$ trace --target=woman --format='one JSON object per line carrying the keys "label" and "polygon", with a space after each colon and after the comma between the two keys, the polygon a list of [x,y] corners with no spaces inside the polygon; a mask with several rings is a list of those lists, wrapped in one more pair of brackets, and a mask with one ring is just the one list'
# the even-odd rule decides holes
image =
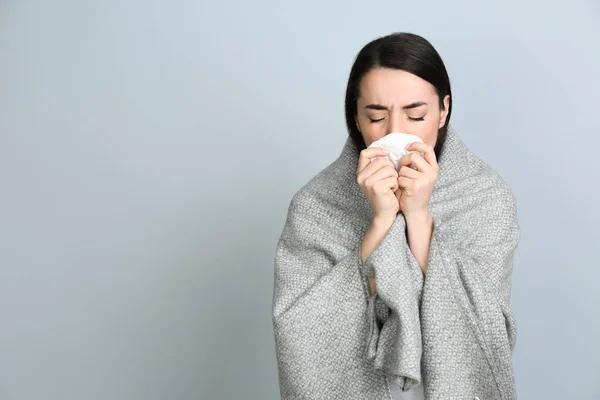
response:
{"label": "woman", "polygon": [[[291,200],[285,225],[277,245],[272,309],[281,396],[286,399],[516,399],[512,354],[516,340],[516,322],[509,305],[514,251],[520,239],[515,200],[511,189],[495,171],[468,149],[449,123],[452,107],[450,84],[446,69],[437,51],[422,37],[408,33],[395,33],[372,41],[359,52],[351,69],[345,100],[346,120],[349,136],[339,157],[302,187]],[[401,158],[398,172],[382,149],[366,147],[391,132],[414,133],[424,141],[408,145],[406,149],[414,152]]]}

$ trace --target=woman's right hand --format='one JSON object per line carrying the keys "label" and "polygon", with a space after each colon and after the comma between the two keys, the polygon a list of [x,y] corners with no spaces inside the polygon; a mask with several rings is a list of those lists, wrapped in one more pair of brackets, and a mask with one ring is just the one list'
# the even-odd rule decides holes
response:
{"label": "woman's right hand", "polygon": [[[395,192],[399,189],[398,180],[398,173],[393,164],[387,156],[390,152],[381,148],[367,148],[360,152],[357,171],[357,181],[371,205],[373,212],[373,218],[394,219],[400,210],[398,198]],[[373,162],[369,161],[374,157],[378,157]]]}

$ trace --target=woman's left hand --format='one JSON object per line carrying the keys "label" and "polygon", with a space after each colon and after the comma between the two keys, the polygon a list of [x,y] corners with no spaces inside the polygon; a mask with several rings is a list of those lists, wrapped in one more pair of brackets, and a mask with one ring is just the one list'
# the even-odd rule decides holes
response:
{"label": "woman's left hand", "polygon": [[[428,144],[419,142],[415,142],[406,146],[406,150],[417,152],[402,156],[399,161],[399,175],[398,180],[399,188],[396,194],[399,202],[400,210],[406,217],[425,215],[429,214],[429,202],[438,173],[439,168],[433,147]],[[413,165],[416,169],[411,168],[409,165]],[[419,152],[424,154],[423,158]]]}

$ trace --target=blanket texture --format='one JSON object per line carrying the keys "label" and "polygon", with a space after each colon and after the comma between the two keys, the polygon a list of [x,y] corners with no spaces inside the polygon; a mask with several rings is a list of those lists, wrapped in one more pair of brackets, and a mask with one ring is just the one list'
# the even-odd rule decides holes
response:
{"label": "blanket texture", "polygon": [[[516,396],[512,359],[517,333],[516,321],[510,307],[511,281],[514,253],[519,241],[516,201],[511,189],[495,170],[470,151],[450,124],[447,139],[438,162],[440,168],[429,204],[434,225],[426,275],[422,272],[408,245],[406,220],[400,212],[380,245],[361,263],[361,242],[372,220],[371,206],[357,182],[358,151],[348,137],[340,156],[295,193],[290,202],[286,221],[276,247],[272,312],[281,399],[391,399],[389,378],[406,391],[422,382],[426,399],[513,400]],[[375,277],[376,293],[369,295],[367,277]]]}

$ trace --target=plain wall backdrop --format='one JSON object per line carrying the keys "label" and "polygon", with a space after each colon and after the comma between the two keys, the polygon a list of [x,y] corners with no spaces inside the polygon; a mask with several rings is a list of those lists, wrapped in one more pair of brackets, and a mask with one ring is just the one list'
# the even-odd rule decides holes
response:
{"label": "plain wall backdrop", "polygon": [[600,280],[598,186],[599,181],[600,6],[598,1],[453,2],[263,1],[0,1],[0,400],[49,399],[278,399],[279,393],[271,314],[275,246],[293,193],[339,155],[346,137],[343,112],[344,91],[352,59],[366,42],[391,32],[407,31],[423,35],[438,49],[448,68],[454,95],[452,123],[468,146],[500,173],[516,193],[522,235],[514,263],[512,303],[519,327],[514,360],[519,399],[600,399]]}

